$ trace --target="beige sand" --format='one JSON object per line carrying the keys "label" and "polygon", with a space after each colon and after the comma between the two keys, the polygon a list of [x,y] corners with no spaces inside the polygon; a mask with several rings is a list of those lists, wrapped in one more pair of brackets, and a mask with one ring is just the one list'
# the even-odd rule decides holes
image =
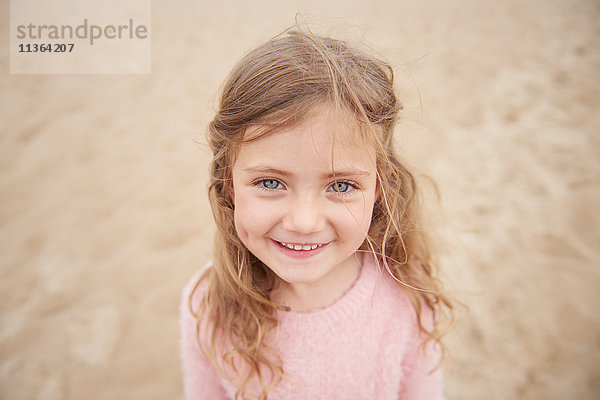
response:
{"label": "beige sand", "polygon": [[153,2],[153,60],[151,76],[8,76],[8,1],[2,16],[2,43],[0,179],[0,399],[182,399],[179,366],[177,314],[180,289],[192,273],[210,257],[212,222],[205,194],[208,151],[192,139],[202,135],[211,114],[214,95],[225,74],[242,53],[292,23],[296,11],[313,15],[346,36],[370,43],[399,67],[398,80],[406,106],[405,121],[400,128],[399,144],[409,162],[438,181],[443,195],[443,210],[430,213],[443,245],[443,267],[455,292],[471,309],[459,315],[456,330],[448,337],[454,360],[448,371],[447,393],[450,399],[590,399],[600,397],[600,212],[600,4],[596,1],[449,1],[432,2],[328,2],[238,2],[228,5],[194,2]]}

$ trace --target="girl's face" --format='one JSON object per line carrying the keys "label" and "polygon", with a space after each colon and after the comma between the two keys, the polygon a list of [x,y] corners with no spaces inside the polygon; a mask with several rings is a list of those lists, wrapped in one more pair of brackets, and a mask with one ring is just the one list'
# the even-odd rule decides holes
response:
{"label": "girl's face", "polygon": [[[235,224],[238,235],[246,247],[284,282],[292,287],[309,289],[318,287],[320,291],[336,288],[339,282],[352,281],[358,272],[358,262],[354,254],[364,241],[369,228],[376,195],[376,167],[374,146],[364,143],[357,133],[357,126],[350,126],[328,116],[328,107],[318,109],[300,125],[268,135],[254,141],[243,144],[233,167],[233,199],[235,207]],[[252,136],[252,129],[246,134]]]}

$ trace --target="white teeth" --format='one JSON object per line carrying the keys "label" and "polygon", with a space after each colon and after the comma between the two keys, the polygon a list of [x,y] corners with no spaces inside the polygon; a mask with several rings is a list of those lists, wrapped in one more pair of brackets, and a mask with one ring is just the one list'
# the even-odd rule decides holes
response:
{"label": "white teeth", "polygon": [[298,251],[304,251],[313,250],[317,248],[322,246],[322,244],[316,245],[318,244],[311,245],[287,244],[289,243],[278,242],[282,245],[290,249],[292,249]]}

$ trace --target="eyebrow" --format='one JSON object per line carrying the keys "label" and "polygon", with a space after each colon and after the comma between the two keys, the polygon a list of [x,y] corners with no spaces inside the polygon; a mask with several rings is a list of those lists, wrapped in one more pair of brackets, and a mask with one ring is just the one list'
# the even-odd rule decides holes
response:
{"label": "eyebrow", "polygon": [[[292,173],[287,171],[267,166],[258,165],[258,166],[249,167],[243,169],[245,172],[256,173],[270,174],[283,176],[285,177],[289,177],[293,175]],[[343,170],[336,170],[330,173],[321,174],[323,178],[329,178],[349,176],[370,176],[371,174],[366,171],[358,169],[345,169]]]}

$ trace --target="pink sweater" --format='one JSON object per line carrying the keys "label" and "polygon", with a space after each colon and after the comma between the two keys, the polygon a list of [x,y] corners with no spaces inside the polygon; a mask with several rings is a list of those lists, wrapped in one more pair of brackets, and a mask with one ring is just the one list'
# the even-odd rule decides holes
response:
{"label": "pink sweater", "polygon": [[[421,341],[415,311],[405,293],[387,272],[379,272],[371,257],[365,256],[363,260],[363,268],[357,281],[336,303],[324,309],[308,313],[279,312],[280,326],[274,333],[282,361],[285,378],[269,395],[269,400],[356,399],[380,400],[393,399],[444,399],[441,372],[439,368],[432,374],[428,373],[436,364],[439,355],[429,347],[426,353],[419,348]],[[195,320],[188,310],[187,301],[190,292],[202,271],[199,271],[184,289],[180,320],[184,386],[186,399],[233,399],[237,389],[229,382],[223,380],[216,375],[210,363],[198,348],[195,337]],[[192,305],[196,311],[202,295],[202,286],[193,296]]]}

